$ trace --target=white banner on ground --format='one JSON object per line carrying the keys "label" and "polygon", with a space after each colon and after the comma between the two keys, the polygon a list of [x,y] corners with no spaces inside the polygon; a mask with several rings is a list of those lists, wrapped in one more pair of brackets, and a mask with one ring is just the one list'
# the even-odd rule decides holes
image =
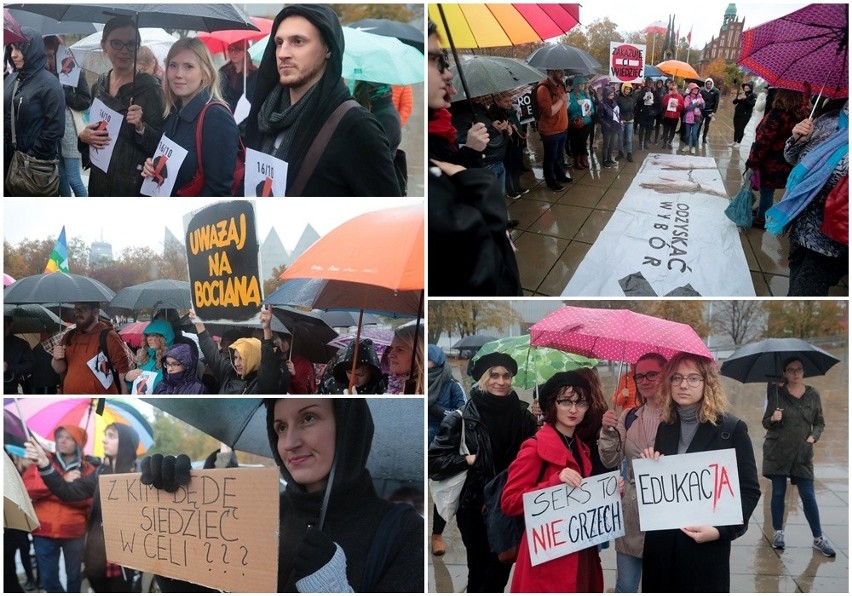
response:
{"label": "white banner on ground", "polygon": [[562,296],[753,296],[755,292],[737,228],[723,213],[730,201],[714,158],[682,155],[649,154],[611,218],[563,291]]}
{"label": "white banner on ground", "polygon": [[534,566],[607,541],[625,535],[624,520],[617,479],[619,475],[617,471],[585,478],[578,489],[563,484],[523,494],[526,535],[532,565]]}
{"label": "white banner on ground", "polygon": [[735,448],[688,454],[663,456],[658,461],[637,458],[632,460],[633,465],[640,522],[640,529],[644,531],[681,528],[690,526],[707,525],[720,526],[742,524],[743,520],[741,498]]}

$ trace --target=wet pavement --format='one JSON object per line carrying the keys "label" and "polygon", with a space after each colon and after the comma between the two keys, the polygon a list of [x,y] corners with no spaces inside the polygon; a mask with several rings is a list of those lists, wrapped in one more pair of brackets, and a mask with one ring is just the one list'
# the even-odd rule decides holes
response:
{"label": "wet pavement", "polygon": [[[638,139],[634,136],[634,162],[620,161],[616,168],[606,169],[601,168],[602,137],[596,132],[595,155],[590,157],[591,170],[569,170],[575,182],[565,184],[565,191],[555,192],[546,187],[540,163],[542,152],[540,137],[536,131],[529,134],[529,160],[533,171],[521,175],[521,186],[531,191],[517,200],[507,200],[510,216],[521,223],[513,233],[524,294],[530,296],[559,296],[617,207],[650,150],[638,150]],[[763,113],[754,112],[740,148],[727,147],[733,139],[733,109],[730,96],[722,97],[716,119],[710,126],[707,144],[700,144],[696,155],[714,158],[730,198],[738,193],[755,129]],[[787,296],[789,271],[787,264],[788,243],[786,238],[775,236],[761,229],[753,228],[738,232],[757,296]],[[830,291],[830,295],[848,296],[848,276]],[[674,148],[664,153],[677,154],[678,145],[676,140]],[[663,148],[654,144],[652,151],[659,154]],[[777,190],[776,201],[784,194]]]}
{"label": "wet pavement", "polygon": [[[784,526],[787,549],[777,552],[771,545],[770,482],[760,476],[762,496],[751,518],[747,533],[732,543],[731,566],[731,592],[849,592],[849,443],[848,362],[846,346],[820,346],[842,359],[827,375],[804,380],[820,392],[826,423],[825,431],[814,449],[815,488],[823,532],[837,552],[836,558],[828,558],[812,548],[812,538],[796,489],[789,486],[787,493]],[[443,557],[428,556],[428,592],[462,592],[466,586],[467,572],[464,547],[454,519],[448,523],[444,533],[447,552]],[[760,472],[764,430],[761,424],[764,405],[765,384],[744,384],[722,377],[732,412],[747,422]],[[611,547],[601,552],[605,590],[612,593],[615,583],[615,550]],[[599,366],[605,394],[610,396],[618,370]],[[456,379],[463,379],[467,361],[449,360],[454,366]],[[518,395],[531,402],[531,391],[520,390]],[[431,512],[428,527],[431,533]],[[426,511],[432,512],[430,502]]]}

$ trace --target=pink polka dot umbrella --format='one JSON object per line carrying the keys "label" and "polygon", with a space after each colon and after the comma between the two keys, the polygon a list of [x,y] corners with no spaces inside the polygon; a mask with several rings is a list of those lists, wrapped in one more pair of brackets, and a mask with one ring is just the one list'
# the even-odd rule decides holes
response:
{"label": "pink polka dot umbrella", "polygon": [[695,331],[688,325],[637,313],[624,309],[597,309],[565,306],[547,316],[530,327],[531,345],[544,346],[595,358],[634,363],[645,353],[656,352],[669,359],[679,352],[686,352],[714,360],[713,356]]}

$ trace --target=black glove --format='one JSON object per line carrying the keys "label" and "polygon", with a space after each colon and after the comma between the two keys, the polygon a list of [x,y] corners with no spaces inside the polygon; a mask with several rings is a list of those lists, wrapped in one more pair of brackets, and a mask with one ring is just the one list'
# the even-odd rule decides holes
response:
{"label": "black glove", "polygon": [[328,563],[332,558],[336,550],[336,545],[332,540],[315,527],[310,527],[303,540],[297,549],[293,565],[294,581],[298,581],[316,572]]}
{"label": "black glove", "polygon": [[174,493],[180,486],[188,484],[190,480],[191,462],[188,456],[184,454],[177,456],[164,456],[160,454],[144,457],[141,463],[142,474],[141,483],[147,485],[152,485],[158,489]]}

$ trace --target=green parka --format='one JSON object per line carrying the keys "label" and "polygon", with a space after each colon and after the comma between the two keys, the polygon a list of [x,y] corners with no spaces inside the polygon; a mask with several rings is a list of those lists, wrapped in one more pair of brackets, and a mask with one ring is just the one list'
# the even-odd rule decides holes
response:
{"label": "green parka", "polygon": [[[767,405],[762,422],[767,431],[763,448],[763,476],[768,478],[774,475],[790,476],[814,480],[813,457],[813,444],[807,442],[807,438],[812,435],[818,442],[825,425],[819,393],[812,386],[807,386],[804,394],[798,400],[787,391],[787,385],[781,386],[771,383],[767,387]],[[769,421],[776,408],[784,408],[782,420],[777,422]]]}

